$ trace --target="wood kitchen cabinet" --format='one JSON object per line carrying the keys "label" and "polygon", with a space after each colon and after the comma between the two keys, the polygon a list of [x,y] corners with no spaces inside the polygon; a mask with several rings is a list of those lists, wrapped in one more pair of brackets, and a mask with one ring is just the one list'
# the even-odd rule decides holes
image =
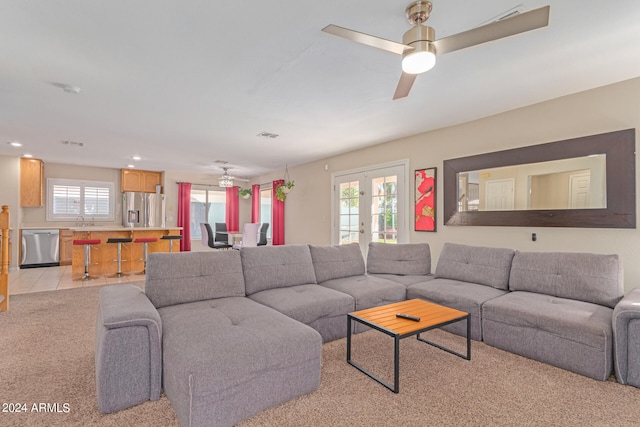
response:
{"label": "wood kitchen cabinet", "polygon": [[20,203],[21,207],[44,207],[44,162],[38,159],[20,158]]}
{"label": "wood kitchen cabinet", "polygon": [[60,229],[59,235],[60,243],[59,245],[60,265],[72,265],[73,249],[73,231],[69,229]]}
{"label": "wood kitchen cabinet", "polygon": [[156,193],[156,185],[161,185],[162,176],[162,172],[127,169],[121,169],[121,192],[139,192]]}

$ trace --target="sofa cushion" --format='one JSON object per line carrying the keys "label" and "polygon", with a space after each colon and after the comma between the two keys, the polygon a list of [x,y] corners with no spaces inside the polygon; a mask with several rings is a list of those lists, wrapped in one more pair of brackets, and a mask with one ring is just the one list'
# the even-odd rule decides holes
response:
{"label": "sofa cushion", "polygon": [[157,253],[149,254],[147,262],[146,272],[145,293],[156,308],[172,305],[225,297],[242,296],[246,295],[240,255],[235,251],[208,251],[206,252]]}
{"label": "sofa cushion", "polygon": [[369,274],[419,275],[427,275],[431,274],[431,257],[429,244],[423,243],[401,244],[392,244],[376,242],[369,242],[366,269]]}
{"label": "sofa cushion", "polygon": [[509,277],[514,250],[503,248],[493,248],[445,243],[437,264],[435,274],[436,278],[443,278],[468,282],[489,286],[497,289],[508,290],[509,282]]}
{"label": "sofa cushion", "polygon": [[368,275],[396,282],[408,287],[408,286],[419,283],[420,283],[435,279],[435,275],[404,275],[388,274],[368,273]]}
{"label": "sofa cushion", "polygon": [[402,301],[406,300],[406,286],[395,282],[376,277],[364,275],[338,278],[322,282],[320,285],[350,295],[354,298],[355,306],[355,310],[360,310],[391,303]]}
{"label": "sofa cushion", "polygon": [[284,245],[282,246],[271,246],[249,247],[242,248],[240,252],[244,274],[246,294],[249,295],[269,289],[316,283],[316,279],[308,245]]}
{"label": "sofa cushion", "polygon": [[325,281],[338,278],[362,275],[365,273],[365,263],[358,243],[351,243],[353,244],[330,246],[321,246],[309,245],[313,265],[317,282],[321,283]]}
{"label": "sofa cushion", "polygon": [[537,293],[514,291],[486,302],[482,307],[483,339],[487,344],[493,346],[587,376],[602,381],[610,376],[612,368],[612,317],[613,309],[601,305]]}
{"label": "sofa cushion", "polygon": [[[471,315],[471,338],[478,341],[482,339],[482,325],[481,321],[482,313],[482,306],[485,302],[503,295],[509,292],[500,289],[468,282],[448,279],[437,278],[433,280],[412,285],[407,288],[407,299],[419,298],[431,302],[464,311]],[[466,327],[465,322],[458,322],[444,328],[445,330],[462,335],[466,335]]]}
{"label": "sofa cushion", "polygon": [[618,255],[605,255],[585,253],[517,252],[513,260],[510,276],[509,289],[513,291],[527,291],[598,304],[613,308],[622,297],[624,292],[622,264]]}
{"label": "sofa cushion", "polygon": [[269,289],[251,294],[249,298],[259,303],[272,308],[284,314],[317,330],[321,335],[324,342],[326,342],[346,336],[346,329],[347,323],[346,314],[354,310],[354,299],[350,295],[315,284]]}

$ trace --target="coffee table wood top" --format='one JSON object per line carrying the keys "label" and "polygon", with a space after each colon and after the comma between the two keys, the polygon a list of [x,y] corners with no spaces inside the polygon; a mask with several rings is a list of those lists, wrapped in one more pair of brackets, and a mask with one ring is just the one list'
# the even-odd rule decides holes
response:
{"label": "coffee table wood top", "polygon": [[[423,330],[429,327],[465,317],[468,313],[455,309],[418,299],[409,300],[357,311],[348,314],[367,323],[375,324],[395,334],[401,335],[410,334],[419,330]],[[395,317],[399,313],[402,313],[420,317],[420,322]]]}

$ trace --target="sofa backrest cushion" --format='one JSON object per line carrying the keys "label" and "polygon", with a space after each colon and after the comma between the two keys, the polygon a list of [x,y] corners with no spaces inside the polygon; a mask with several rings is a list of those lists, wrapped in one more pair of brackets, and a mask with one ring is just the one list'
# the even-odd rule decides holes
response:
{"label": "sofa backrest cushion", "polygon": [[503,290],[508,290],[511,264],[515,251],[511,249],[473,246],[445,243],[437,264],[435,274],[436,278],[445,278],[484,285]]}
{"label": "sofa backrest cushion", "polygon": [[247,295],[269,289],[316,283],[316,279],[308,245],[283,245],[276,246],[243,247],[240,251],[245,280],[245,287]]}
{"label": "sofa backrest cushion", "polygon": [[236,251],[209,251],[205,252],[155,253],[149,253],[146,268],[145,293],[156,308],[178,304],[225,297],[245,296],[245,288],[240,256]]}
{"label": "sofa backrest cushion", "polygon": [[351,243],[351,244],[331,246],[321,246],[309,245],[313,265],[317,282],[320,283],[334,279],[361,275],[365,275],[365,268],[364,259],[358,243]]}
{"label": "sofa backrest cushion", "polygon": [[370,242],[368,247],[367,262],[366,267],[367,273],[374,274],[417,275],[427,275],[431,274],[431,257],[429,244],[423,243],[394,244],[375,242]]}
{"label": "sofa backrest cushion", "polygon": [[530,252],[517,252],[513,260],[510,277],[510,291],[527,291],[593,303],[613,308],[622,297],[624,292],[622,263],[618,255],[607,255],[586,253]]}

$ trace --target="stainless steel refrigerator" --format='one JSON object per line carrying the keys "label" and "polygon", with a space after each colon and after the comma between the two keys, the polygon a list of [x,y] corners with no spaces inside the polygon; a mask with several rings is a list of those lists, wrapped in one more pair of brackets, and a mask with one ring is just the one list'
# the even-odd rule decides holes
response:
{"label": "stainless steel refrigerator", "polygon": [[122,193],[123,201],[123,226],[132,228],[135,227],[165,227],[165,197],[163,194],[153,193],[129,192]]}

